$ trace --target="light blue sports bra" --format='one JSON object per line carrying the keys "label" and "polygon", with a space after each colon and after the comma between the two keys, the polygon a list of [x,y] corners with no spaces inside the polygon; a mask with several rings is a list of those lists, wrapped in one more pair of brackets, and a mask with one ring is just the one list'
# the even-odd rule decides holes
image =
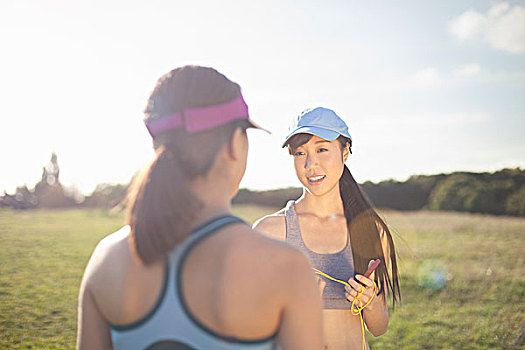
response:
{"label": "light blue sports bra", "polygon": [[169,257],[165,270],[164,282],[160,296],[155,306],[145,317],[131,324],[125,325],[111,325],[111,336],[114,349],[136,349],[165,350],[178,349],[182,350],[191,349],[219,349],[230,350],[243,349],[264,350],[277,348],[276,336],[275,334],[267,338],[255,340],[246,340],[222,336],[207,327],[196,319],[189,310],[182,295],[181,282],[182,269],[185,260],[191,250],[201,241],[223,227],[227,225],[244,221],[236,217],[230,216],[224,216],[213,220],[197,229],[182,243],[176,247]]}

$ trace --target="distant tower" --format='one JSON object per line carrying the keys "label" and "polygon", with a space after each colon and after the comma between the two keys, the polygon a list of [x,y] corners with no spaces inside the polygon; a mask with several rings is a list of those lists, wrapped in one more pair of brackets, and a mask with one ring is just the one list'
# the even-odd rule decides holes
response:
{"label": "distant tower", "polygon": [[59,180],[59,168],[56,154],[52,153],[50,161],[47,165],[43,167],[42,175],[42,179],[35,187],[34,193],[38,202],[38,207],[45,208],[58,208],[71,206],[73,202],[71,198],[67,197]]}
{"label": "distant tower", "polygon": [[42,184],[46,184],[50,186],[55,186],[60,184],[59,179],[59,174],[60,170],[58,165],[57,156],[53,151],[50,162],[44,167],[43,166],[43,170],[41,182]]}

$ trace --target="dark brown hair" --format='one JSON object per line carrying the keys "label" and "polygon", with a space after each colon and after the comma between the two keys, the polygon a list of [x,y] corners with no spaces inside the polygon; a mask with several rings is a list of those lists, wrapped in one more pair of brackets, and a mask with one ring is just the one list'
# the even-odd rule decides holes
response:
{"label": "dark brown hair", "polygon": [[[192,223],[202,205],[189,188],[189,181],[208,173],[218,152],[224,144],[230,141],[235,129],[240,127],[244,132],[250,124],[245,120],[240,120],[206,131],[188,135],[183,128],[166,131],[154,137],[153,142],[156,152],[155,159],[134,179],[128,195],[129,215],[128,222],[131,228],[130,239],[136,254],[146,264],[165,259],[168,253],[189,235]],[[171,71],[160,78],[150,96],[145,111],[146,119],[159,118],[177,112],[183,113],[186,108],[203,107],[223,103],[237,98],[240,94],[240,87],[212,68],[193,66],[185,66]]]}
{"label": "dark brown hair", "polygon": [[[394,243],[389,228],[378,214],[357,183],[346,165],[344,165],[343,173],[339,181],[339,187],[349,234],[355,272],[363,275],[367,271],[369,260],[380,259],[381,263],[375,271],[375,281],[381,294],[387,288],[392,296],[393,307],[401,298],[398,276],[398,271]],[[297,148],[311,140],[312,134],[296,134],[287,141],[289,151],[292,155]],[[341,135],[338,139],[342,150],[347,144],[351,145],[349,140]],[[386,240],[390,256],[385,256],[382,245],[382,240]],[[389,259],[391,268],[390,274],[386,267],[387,258]]]}

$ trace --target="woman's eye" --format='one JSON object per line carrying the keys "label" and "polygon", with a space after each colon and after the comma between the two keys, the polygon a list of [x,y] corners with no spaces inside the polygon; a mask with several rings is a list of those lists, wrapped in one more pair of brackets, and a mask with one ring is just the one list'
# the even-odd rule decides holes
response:
{"label": "woman's eye", "polygon": [[298,152],[300,151],[296,152],[292,155],[296,156],[300,156],[304,154],[304,152]]}
{"label": "woman's eye", "polygon": [[328,149],[324,148],[320,148],[318,151],[319,153],[322,152],[328,151]]}

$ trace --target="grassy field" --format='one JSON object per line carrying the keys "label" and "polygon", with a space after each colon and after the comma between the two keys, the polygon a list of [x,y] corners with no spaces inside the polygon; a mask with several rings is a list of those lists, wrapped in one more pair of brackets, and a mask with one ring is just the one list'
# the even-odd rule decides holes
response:
{"label": "grassy field", "polygon": [[[391,228],[396,232],[395,239],[398,251],[401,274],[402,302],[391,315],[388,334],[375,339],[369,336],[372,349],[525,349],[524,329],[525,321],[525,280],[523,276],[525,251],[525,219],[450,213],[419,212],[403,213],[385,211],[383,214]],[[76,308],[78,288],[83,270],[94,247],[101,238],[121,226],[123,214],[112,215],[96,210],[40,211],[14,211],[2,210],[0,216],[0,349],[53,349],[74,348],[76,327]],[[236,207],[235,213],[250,222],[272,211],[272,208]]]}

